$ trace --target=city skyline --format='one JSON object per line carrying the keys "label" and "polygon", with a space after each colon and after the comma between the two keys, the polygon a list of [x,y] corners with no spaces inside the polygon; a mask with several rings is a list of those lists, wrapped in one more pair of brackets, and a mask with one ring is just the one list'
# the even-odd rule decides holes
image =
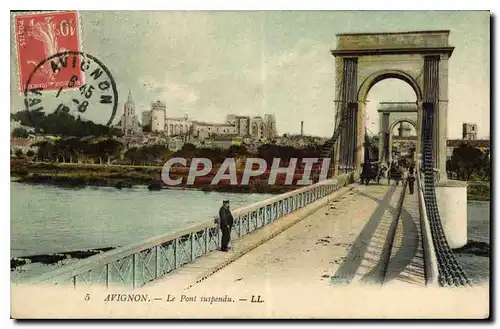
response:
{"label": "city skyline", "polygon": [[[145,112],[151,112],[153,106],[159,102],[165,104],[160,99],[156,99],[150,102],[150,107],[146,109],[140,110],[135,107],[135,115],[137,115],[138,120],[143,127],[144,125],[143,118],[141,118],[141,114]],[[120,115],[120,112],[118,112],[114,122],[115,125],[119,125],[121,114],[122,116],[126,110],[124,108],[130,99],[134,105],[136,103],[133,99],[133,94],[130,88],[128,93],[127,100],[122,106]],[[248,114],[236,112],[237,113],[228,113],[224,119],[219,123],[225,124],[227,120],[227,115],[243,116],[256,117],[262,117],[264,116]],[[202,122],[206,122],[194,119],[196,118],[189,117],[187,113],[177,116],[169,116],[166,110],[165,118],[189,118],[189,120],[193,121]],[[269,114],[274,114],[272,113],[264,113],[264,115]]]}
{"label": "city skyline", "polygon": [[[304,133],[327,137],[333,135],[334,117],[334,58],[329,51],[335,48],[335,34],[347,32],[400,31],[442,29],[450,29],[450,43],[455,49],[449,63],[449,111],[448,138],[460,138],[462,122],[473,122],[478,124],[478,137],[489,137],[489,68],[489,12],[382,12],[372,15],[367,12],[96,12],[80,12],[82,50],[99,58],[110,70],[115,78],[119,94],[119,103],[114,123],[122,115],[129,88],[133,91],[137,114],[150,109],[150,103],[160,99],[166,103],[168,116],[182,117],[185,113],[202,121],[223,122],[228,113],[254,116],[275,113],[279,133],[300,133],[300,122],[304,120]],[[415,101],[415,95],[409,86],[400,81],[385,80],[374,86],[368,96],[367,112],[370,121],[379,122],[374,118],[377,104],[382,101]],[[19,94],[16,65],[12,65],[11,83],[12,111],[22,110],[24,97]],[[16,63],[15,48],[12,42],[11,63]],[[379,128],[369,122],[367,127],[375,132]],[[92,120],[106,120],[98,112]]]}

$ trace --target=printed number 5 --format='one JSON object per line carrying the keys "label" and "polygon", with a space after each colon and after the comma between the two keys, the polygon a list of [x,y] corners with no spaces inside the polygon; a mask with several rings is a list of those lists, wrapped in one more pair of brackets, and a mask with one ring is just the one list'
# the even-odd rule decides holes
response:
{"label": "printed number 5", "polygon": [[90,294],[86,294],[84,299],[85,301],[89,301],[90,299]]}

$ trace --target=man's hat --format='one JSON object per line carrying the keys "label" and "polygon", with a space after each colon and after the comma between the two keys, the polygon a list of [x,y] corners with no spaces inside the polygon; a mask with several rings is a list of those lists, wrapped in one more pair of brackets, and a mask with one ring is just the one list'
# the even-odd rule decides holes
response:
{"label": "man's hat", "polygon": [[229,200],[225,200],[224,199],[223,204],[229,204]]}

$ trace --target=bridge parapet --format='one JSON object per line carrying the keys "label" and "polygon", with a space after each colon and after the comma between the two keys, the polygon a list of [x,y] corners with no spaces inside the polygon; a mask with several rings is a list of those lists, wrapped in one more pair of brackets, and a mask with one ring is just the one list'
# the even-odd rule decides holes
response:
{"label": "bridge parapet", "polygon": [[[220,247],[220,230],[214,221],[207,221],[175,233],[151,238],[131,245],[125,246],[84,259],[49,272],[24,282],[30,284],[63,284],[76,286],[86,286],[99,285],[108,287],[112,285],[120,285],[135,288],[159,278],[188,263]],[[235,238],[248,234],[283,217],[320,199],[325,197],[351,182],[353,174],[349,173],[292,191],[233,211],[234,223],[231,234]]]}

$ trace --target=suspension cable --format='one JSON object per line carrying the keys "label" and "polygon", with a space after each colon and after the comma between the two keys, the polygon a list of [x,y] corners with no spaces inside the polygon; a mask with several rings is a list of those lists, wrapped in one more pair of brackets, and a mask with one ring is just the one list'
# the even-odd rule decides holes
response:
{"label": "suspension cable", "polygon": [[442,224],[436,199],[435,180],[436,172],[434,168],[433,153],[433,142],[432,135],[434,120],[433,108],[427,109],[424,107],[422,125],[422,145],[424,184],[424,199],[427,212],[438,265],[438,281],[441,287],[447,287],[470,286],[471,282],[455,257],[447,241]]}

